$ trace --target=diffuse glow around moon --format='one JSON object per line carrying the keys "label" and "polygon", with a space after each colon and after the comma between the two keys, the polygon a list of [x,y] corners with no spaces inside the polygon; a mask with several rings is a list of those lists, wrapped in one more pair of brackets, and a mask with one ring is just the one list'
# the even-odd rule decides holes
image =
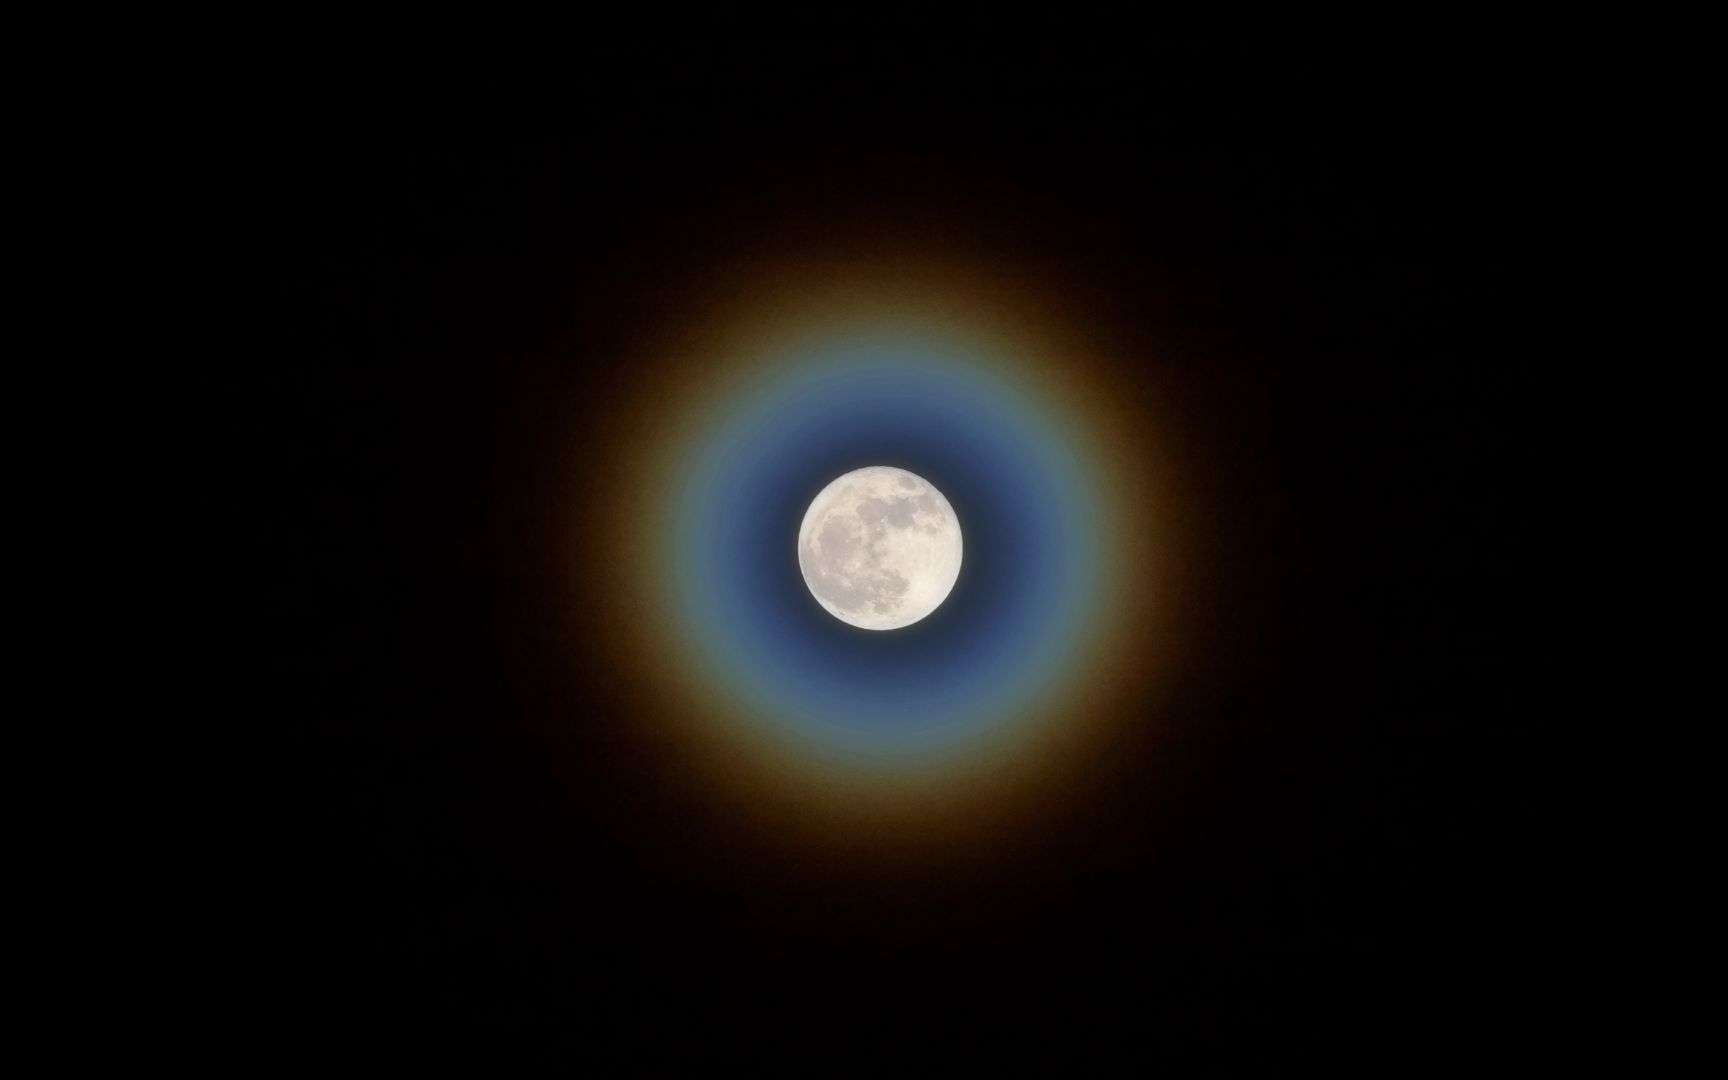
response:
{"label": "diffuse glow around moon", "polygon": [[[891,818],[903,843],[984,827],[1107,746],[1111,724],[1131,711],[1140,716],[1158,672],[1141,659],[1161,637],[1179,520],[1166,515],[1155,412],[1139,399],[1136,377],[1053,310],[1049,296],[952,266],[901,258],[774,266],[759,261],[714,279],[739,283],[736,301],[690,296],[691,317],[620,361],[632,379],[595,439],[607,446],[612,468],[580,471],[584,505],[605,505],[605,516],[570,519],[573,538],[596,521],[613,525],[603,549],[578,540],[568,576],[573,639],[600,643],[602,664],[629,690],[625,734],[655,748],[688,785],[703,777],[715,797],[771,833],[833,841],[833,828]],[[964,576],[926,615],[889,632],[860,633],[811,584],[796,541],[835,479],[872,465],[902,470],[933,484],[964,528]]]}

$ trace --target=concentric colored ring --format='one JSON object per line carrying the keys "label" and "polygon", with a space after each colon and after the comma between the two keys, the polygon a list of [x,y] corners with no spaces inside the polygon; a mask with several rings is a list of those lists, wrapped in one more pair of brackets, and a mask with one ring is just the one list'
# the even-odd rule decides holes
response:
{"label": "concentric colored ring", "polygon": [[[791,273],[758,283],[754,299],[705,324],[673,328],[629,367],[633,394],[617,422],[618,468],[604,498],[617,504],[616,562],[625,570],[605,595],[630,614],[604,629],[627,678],[645,697],[638,717],[687,778],[702,772],[739,796],[752,814],[922,817],[927,827],[942,808],[1004,792],[1004,782],[1054,776],[1152,677],[1151,665],[1119,663],[1130,642],[1138,652],[1156,632],[1171,544],[1158,527],[1159,489],[1151,415],[1118,364],[1023,298],[1018,305],[963,273],[866,271],[855,265],[821,275]],[[895,632],[871,633],[834,620],[808,593],[797,566],[797,527],[810,501],[834,476],[870,464],[900,466],[932,481],[952,502],[965,533],[966,559],[951,597],[927,619]],[[576,573],[573,595],[593,604],[592,580]]]}

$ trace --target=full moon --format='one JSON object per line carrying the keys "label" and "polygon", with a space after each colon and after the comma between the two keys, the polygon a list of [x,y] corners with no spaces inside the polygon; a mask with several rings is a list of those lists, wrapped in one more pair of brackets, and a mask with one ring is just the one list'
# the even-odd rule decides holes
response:
{"label": "full moon", "polygon": [[947,598],[957,580],[962,560],[962,537],[958,520],[948,500],[933,485],[913,473],[893,467],[873,466],[848,472],[830,482],[812,501],[803,519],[798,538],[799,565],[810,592],[830,614],[850,625],[871,630],[891,630],[908,626],[928,616]]}

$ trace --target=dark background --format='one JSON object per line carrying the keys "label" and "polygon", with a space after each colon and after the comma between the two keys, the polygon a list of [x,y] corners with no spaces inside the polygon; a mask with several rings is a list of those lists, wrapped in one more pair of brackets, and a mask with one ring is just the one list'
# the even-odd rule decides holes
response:
{"label": "dark background", "polygon": [[[583,45],[532,81],[444,64],[332,86],[317,73],[284,74],[233,102],[234,237],[255,257],[265,383],[241,424],[265,440],[269,562],[268,759],[265,901],[241,948],[261,1014],[286,1046],[436,1053],[475,1043],[656,1073],[756,1053],[830,1073],[873,1062],[916,1074],[937,1061],[1087,1070],[1123,1060],[1275,1075],[1313,1062],[1388,1070],[1492,1060],[1530,1041],[1546,1002],[1536,789],[1507,680],[1506,387],[1517,378],[1500,310],[1526,205],[1523,89],[1478,41],[836,45],[832,41]],[[1076,316],[1107,322],[1128,382],[1157,378],[1194,549],[1180,622],[1190,660],[1091,786],[1017,846],[932,862],[812,861],[739,840],[619,727],[632,714],[629,690],[551,630],[546,460],[607,450],[582,434],[631,382],[624,356],[720,263],[761,244],[781,252],[880,235],[933,245],[984,265],[1059,267]]]}

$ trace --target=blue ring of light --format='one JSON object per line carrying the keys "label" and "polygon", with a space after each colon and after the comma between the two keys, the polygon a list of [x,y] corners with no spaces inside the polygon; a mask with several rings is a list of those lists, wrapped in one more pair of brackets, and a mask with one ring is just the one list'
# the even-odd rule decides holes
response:
{"label": "blue ring of light", "polygon": [[[1069,668],[1098,602],[1099,510],[1093,484],[1049,406],[975,357],[914,343],[877,341],[810,350],[737,394],[691,444],[671,523],[674,566],[672,608],[711,674],[761,723],[802,740],[865,752],[913,752],[957,744],[1019,718]],[[827,613],[808,592],[798,567],[795,538],[810,501],[832,478],[868,464],[903,467],[934,483],[956,509],[965,539],[962,571],[950,596],[934,613],[907,628],[884,632],[852,628]]]}

